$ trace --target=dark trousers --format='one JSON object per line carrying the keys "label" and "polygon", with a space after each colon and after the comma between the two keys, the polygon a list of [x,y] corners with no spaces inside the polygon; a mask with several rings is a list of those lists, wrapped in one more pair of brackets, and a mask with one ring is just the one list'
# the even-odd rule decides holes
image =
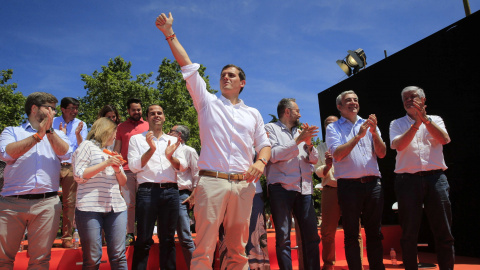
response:
{"label": "dark trousers", "polygon": [[164,270],[169,269],[176,269],[175,231],[177,226],[177,222],[179,213],[179,193],[178,188],[161,188],[157,186],[145,186],[139,185],[136,198],[137,238],[135,242],[135,247],[133,256],[132,269],[147,269],[148,260],[150,248],[154,242],[152,238],[156,220],[157,222],[157,232],[160,243],[160,269]]}
{"label": "dark trousers", "polygon": [[[275,226],[276,242],[276,250],[277,258],[280,269],[292,269],[291,250],[290,233],[291,229],[292,213],[296,217],[300,230],[302,245],[304,269],[311,270],[320,269],[320,260],[319,247],[320,239],[317,226],[317,219],[314,208],[312,195],[303,195],[299,192],[286,190],[280,185],[268,185],[272,217]],[[357,230],[358,228],[358,218],[357,220]]]}
{"label": "dark trousers", "polygon": [[451,205],[449,198],[449,185],[446,176],[442,171],[438,173],[426,176],[419,176],[405,173],[396,175],[395,184],[395,191],[398,201],[398,207],[400,223],[403,231],[401,241],[403,261],[406,269],[418,269],[417,262],[417,242],[422,218],[423,206],[431,228],[435,241],[438,262],[440,270],[453,269],[454,265],[454,239],[451,233],[452,218]]}
{"label": "dark trousers", "polygon": [[360,248],[358,243],[359,227],[359,219],[362,218],[366,237],[367,256],[369,264],[371,270],[381,270],[385,269],[383,262],[383,247],[382,242],[383,236],[381,232],[381,222],[384,200],[384,196],[380,177],[370,182],[364,183],[343,179],[338,179],[338,199],[341,211],[345,238],[344,240],[345,246],[345,253],[348,265],[350,270],[362,270],[362,260],[360,256]]}

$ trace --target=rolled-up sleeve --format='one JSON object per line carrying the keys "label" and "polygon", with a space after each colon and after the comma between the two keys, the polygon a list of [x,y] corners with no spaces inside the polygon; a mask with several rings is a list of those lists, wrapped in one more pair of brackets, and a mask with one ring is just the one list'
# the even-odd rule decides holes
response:
{"label": "rolled-up sleeve", "polygon": [[[314,164],[316,164],[317,163],[319,158],[317,149],[315,148],[317,147],[312,147],[311,151],[309,153],[308,160],[309,158],[309,163]],[[307,147],[305,143],[306,148]]]}
{"label": "rolled-up sleeve", "polygon": [[63,161],[65,160],[69,160],[72,156],[73,152],[73,148],[71,146],[69,138],[63,133],[65,132],[55,129],[57,130],[54,130],[57,135],[69,145],[69,148],[67,152],[63,155],[57,155],[58,158]]}
{"label": "rolled-up sleeve", "polygon": [[141,153],[138,141],[136,137],[139,135],[135,135],[130,138],[128,150],[128,165],[130,170],[135,173],[142,171],[143,169],[141,165],[141,158],[144,153]]}
{"label": "rolled-up sleeve", "polygon": [[13,127],[6,127],[0,136],[0,159],[4,161],[5,163],[10,165],[14,163],[16,160],[9,155],[8,154],[6,150],[7,145],[16,141],[14,132]]}
{"label": "rolled-up sleeve", "polygon": [[326,141],[327,147],[330,153],[333,155],[333,154],[337,148],[337,147],[341,145],[340,136],[337,131],[334,127],[334,123],[333,123],[329,125],[328,124],[326,131]]}
{"label": "rolled-up sleeve", "polygon": [[268,133],[268,137],[272,146],[271,157],[270,162],[275,163],[282,161],[287,161],[297,157],[299,154],[299,150],[295,140],[291,140],[286,142],[281,142],[278,136],[282,134],[277,134],[277,130],[272,126],[276,124],[268,124],[264,127]]}
{"label": "rolled-up sleeve", "polygon": [[87,141],[83,141],[85,142],[82,142],[73,155],[72,159],[73,163],[73,168],[74,180],[79,183],[84,183],[88,181],[88,179],[84,179],[83,176],[85,169],[89,167],[91,159],[91,154],[90,143]]}
{"label": "rolled-up sleeve", "polygon": [[185,156],[185,152],[183,151],[178,151],[178,149],[174,152],[173,156],[179,161],[180,165],[179,169],[178,170],[176,169],[172,166],[176,172],[183,172],[187,170],[189,166]]}
{"label": "rolled-up sleeve", "polygon": [[216,99],[215,95],[208,92],[206,86],[205,82],[198,72],[200,65],[196,63],[184,66],[181,68],[183,77],[186,81],[187,90],[188,90],[191,96],[196,110],[199,111],[207,105],[210,99]]}
{"label": "rolled-up sleeve", "polygon": [[267,135],[263,119],[259,113],[256,116],[258,124],[257,124],[254,137],[254,142],[255,150],[258,154],[263,147],[271,147],[271,144]]}

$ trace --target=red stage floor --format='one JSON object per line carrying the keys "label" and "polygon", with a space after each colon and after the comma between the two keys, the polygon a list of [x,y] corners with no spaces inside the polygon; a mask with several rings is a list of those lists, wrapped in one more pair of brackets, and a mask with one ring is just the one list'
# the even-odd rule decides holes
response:
{"label": "red stage floor", "polygon": [[[52,250],[52,257],[50,265],[50,269],[67,270],[80,270],[82,265],[82,256],[81,249],[76,250],[72,249],[66,249],[54,247]],[[392,247],[397,251],[397,255],[398,263],[401,264],[401,251],[399,242],[401,231],[399,226],[383,226],[382,231],[385,238],[383,242],[384,248],[384,262],[387,269],[404,269],[400,266],[392,266],[389,257],[389,252]],[[337,258],[336,270],[344,269],[348,269],[345,259],[343,248],[343,230],[339,229],[337,232],[336,242]],[[456,258],[455,270],[471,270],[480,269],[480,259],[458,256]],[[271,267],[271,269],[279,269],[275,254],[275,243],[274,230],[268,230],[268,245]],[[154,239],[156,244],[152,248],[150,253],[148,269],[159,269],[158,260],[158,255],[159,251],[158,244],[158,239]],[[14,270],[21,270],[26,269],[28,264],[27,251],[24,251],[17,254],[15,263]],[[429,263],[436,263],[436,258],[435,254],[427,253],[419,253],[420,262]],[[177,241],[177,269],[187,269],[182,255],[181,248]],[[106,252],[106,247],[104,247],[102,261],[100,269],[110,269]],[[296,251],[292,250],[293,268],[298,270],[298,263]],[[130,268],[133,252],[133,247],[127,247],[127,258]],[[366,258],[366,252],[364,252],[364,269],[368,269],[368,262]],[[296,246],[294,231],[291,238],[292,242],[292,246]],[[55,246],[59,246],[60,240],[57,240]]]}

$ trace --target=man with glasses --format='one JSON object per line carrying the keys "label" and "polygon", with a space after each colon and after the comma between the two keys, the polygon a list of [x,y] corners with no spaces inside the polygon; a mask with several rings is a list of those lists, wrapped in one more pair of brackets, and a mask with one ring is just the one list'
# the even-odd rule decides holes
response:
{"label": "man with glasses", "polygon": [[28,232],[29,250],[29,269],[49,269],[49,265],[52,244],[55,239],[59,223],[61,206],[57,194],[59,186],[58,177],[60,173],[61,162],[70,159],[72,152],[68,138],[64,133],[53,129],[52,125],[57,99],[51,94],[40,92],[36,92],[29,95],[26,100],[25,109],[28,119],[25,123],[17,127],[6,127],[0,136],[0,159],[7,163],[4,174],[4,186],[0,198],[0,269],[13,269],[15,257],[26,228]]}
{"label": "man with glasses", "polygon": [[301,240],[301,246],[303,253],[303,264],[306,269],[320,269],[319,245],[320,241],[317,226],[317,219],[313,203],[313,185],[312,178],[313,166],[318,160],[318,152],[312,143],[312,138],[318,134],[318,127],[302,123],[301,130],[299,120],[301,116],[299,107],[294,98],[283,98],[278,104],[277,109],[278,121],[274,123],[269,123],[265,125],[272,148],[270,161],[267,165],[266,172],[272,217],[275,225],[276,241],[276,254],[280,269],[292,269],[290,237],[292,214],[296,219],[299,225]]}
{"label": "man with glasses", "polygon": [[[62,188],[63,219],[62,232],[62,247],[66,248],[70,248],[73,246],[72,237],[74,226],[74,217],[76,198],[77,184],[73,176],[73,170],[70,158],[61,163],[60,180]],[[73,153],[81,143],[87,136],[87,125],[82,121],[77,118],[80,103],[77,99],[70,97],[66,97],[62,99],[60,104],[62,115],[53,119],[53,127],[64,132],[68,138]]]}
{"label": "man with glasses", "polygon": [[406,270],[418,270],[417,257],[417,244],[419,231],[422,219],[422,214],[424,210],[434,236],[439,269],[453,269],[455,260],[454,243],[454,238],[452,234],[452,214],[449,193],[450,187],[445,172],[447,168],[443,153],[443,146],[451,141],[443,120],[440,116],[426,114],[426,97],[423,89],[416,86],[408,86],[402,90],[401,95],[406,115],[391,122],[390,127],[390,136],[391,148],[397,151],[395,170],[396,175],[394,188],[398,203],[399,216],[402,233],[401,243],[404,266]]}

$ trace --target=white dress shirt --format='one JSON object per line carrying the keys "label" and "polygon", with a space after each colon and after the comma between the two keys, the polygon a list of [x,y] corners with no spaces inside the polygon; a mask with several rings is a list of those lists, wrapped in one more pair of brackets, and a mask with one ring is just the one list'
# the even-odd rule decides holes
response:
{"label": "white dress shirt", "polygon": [[237,104],[233,105],[230,101],[223,96],[219,97],[207,91],[205,82],[198,72],[199,64],[190,64],[182,67],[182,74],[187,83],[187,88],[193,100],[194,105],[197,112],[200,130],[200,137],[202,145],[202,150],[199,157],[198,166],[200,170],[210,170],[228,173],[245,173],[253,162],[254,155],[251,150],[252,144],[255,148],[255,152],[259,152],[264,146],[270,146],[264,127],[264,122],[258,110],[244,104],[242,100]]}
{"label": "white dress shirt", "polygon": [[[447,169],[444,159],[443,152],[443,145],[434,138],[428,131],[425,125],[422,123],[409,145],[401,151],[397,150],[395,170],[395,173],[413,173],[421,171],[438,170],[438,169],[445,170]],[[392,121],[390,125],[390,143],[407,131],[415,121],[407,115],[403,117]],[[430,117],[434,123],[447,133],[442,117],[432,115]]]}
{"label": "white dress shirt", "polygon": [[[135,135],[130,138],[128,150],[128,156],[129,168],[132,172],[137,173],[137,180],[138,184],[147,183],[176,183],[176,171],[165,155],[165,150],[169,141],[173,145],[177,140],[177,138],[164,133],[159,139],[155,138],[153,139],[157,149],[144,167],[141,166],[141,157],[150,147],[146,140],[146,135],[148,131],[139,134]],[[183,171],[187,168],[187,163],[183,155],[182,151],[174,151],[176,152],[172,155],[180,161],[180,167],[179,171]]]}
{"label": "white dress shirt", "polygon": [[187,165],[187,169],[182,172],[177,172],[177,181],[179,190],[188,190],[192,191],[196,186],[198,182],[199,178],[199,171],[197,163],[199,157],[195,149],[189,146],[182,143],[182,144],[177,151],[182,151],[186,161]]}

